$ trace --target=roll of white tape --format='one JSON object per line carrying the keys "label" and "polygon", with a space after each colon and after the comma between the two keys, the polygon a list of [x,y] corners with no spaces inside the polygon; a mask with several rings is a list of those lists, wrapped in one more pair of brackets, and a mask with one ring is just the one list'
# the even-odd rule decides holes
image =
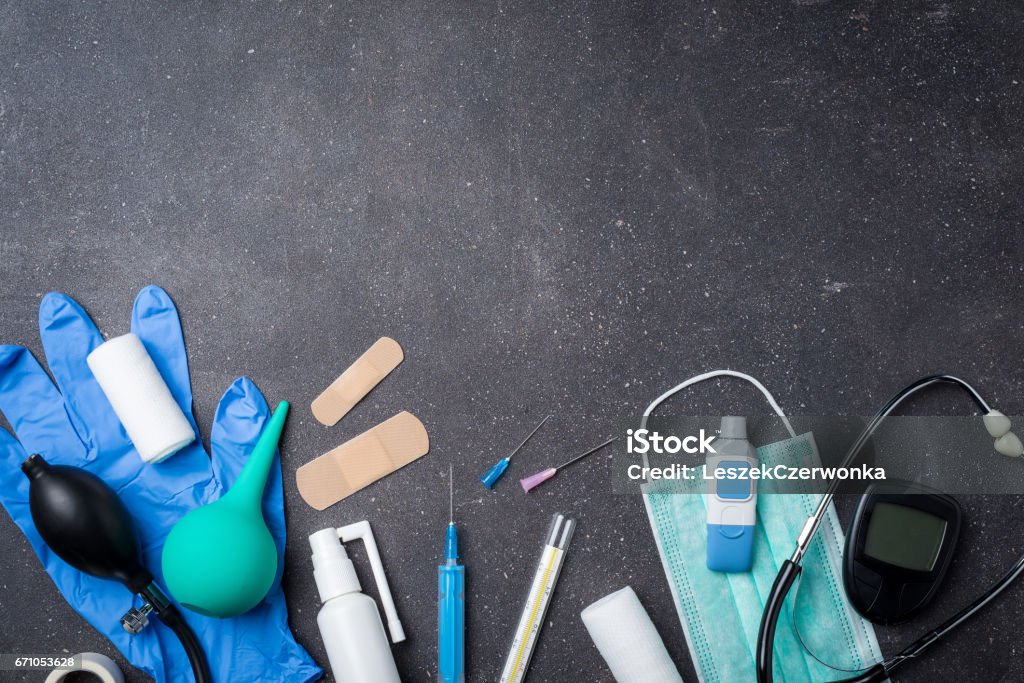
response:
{"label": "roll of white tape", "polygon": [[593,603],[582,611],[581,617],[596,646],[609,667],[617,683],[682,683],[681,677],[652,621],[631,587],[627,586]]}
{"label": "roll of white tape", "polygon": [[104,683],[124,683],[125,679],[123,673],[114,661],[103,654],[87,652],[75,656],[81,658],[81,669],[60,668],[53,671],[45,678],[45,683],[57,683],[64,680],[69,674],[78,671],[84,671],[94,674]]}
{"label": "roll of white tape", "polygon": [[141,340],[133,333],[109,340],[92,351],[87,358],[88,365],[140,456],[146,463],[158,463],[195,440],[195,432],[174,398]]}

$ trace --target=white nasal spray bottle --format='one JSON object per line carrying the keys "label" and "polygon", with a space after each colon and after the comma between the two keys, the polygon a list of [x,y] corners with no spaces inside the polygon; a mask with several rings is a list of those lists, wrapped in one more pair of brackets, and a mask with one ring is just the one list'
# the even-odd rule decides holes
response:
{"label": "white nasal spray bottle", "polygon": [[707,567],[714,572],[744,572],[750,570],[753,562],[753,542],[756,519],[757,480],[750,476],[750,472],[758,467],[757,451],[747,439],[746,417],[727,416],[722,418],[719,437],[713,443],[715,454],[707,454],[705,475],[707,483],[706,497],[707,509]]}
{"label": "white nasal spray bottle", "polygon": [[363,540],[387,619],[392,642],[398,643],[406,638],[398,617],[371,528],[367,520],[343,527],[323,529],[309,536],[315,580],[323,606],[316,617],[334,678],[341,683],[401,683],[396,666],[377,606],[373,599],[362,592],[358,577],[342,543],[358,539]]}

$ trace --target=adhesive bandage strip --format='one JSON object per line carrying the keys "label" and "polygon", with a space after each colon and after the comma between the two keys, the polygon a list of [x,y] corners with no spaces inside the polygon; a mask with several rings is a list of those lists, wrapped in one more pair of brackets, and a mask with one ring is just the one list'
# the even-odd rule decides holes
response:
{"label": "adhesive bandage strip", "polygon": [[296,473],[297,486],[301,496],[312,508],[322,510],[421,457],[429,451],[429,437],[423,425],[412,413],[402,412],[299,468]]}
{"label": "adhesive bandage strip", "polygon": [[382,380],[403,361],[404,355],[401,347],[395,340],[383,336],[365,352],[311,403],[311,409],[314,416],[318,421],[327,426],[333,426],[346,414]]}
{"label": "adhesive bandage strip", "polygon": [[196,439],[195,431],[178,404],[142,342],[135,334],[128,334],[108,340],[96,348],[87,357],[87,364],[143,461],[157,464]]}

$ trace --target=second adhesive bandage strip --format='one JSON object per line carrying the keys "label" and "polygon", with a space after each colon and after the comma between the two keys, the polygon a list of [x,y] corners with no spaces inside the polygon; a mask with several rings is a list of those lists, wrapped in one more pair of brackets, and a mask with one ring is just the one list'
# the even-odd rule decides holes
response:
{"label": "second adhesive bandage strip", "polygon": [[311,403],[311,409],[314,416],[318,421],[327,426],[333,426],[346,414],[382,380],[403,361],[404,355],[401,347],[395,340],[383,336],[365,352]]}
{"label": "second adhesive bandage strip", "polygon": [[313,508],[322,510],[426,454],[429,449],[429,437],[423,425],[412,413],[402,412],[299,468],[296,473],[297,486],[301,496]]}

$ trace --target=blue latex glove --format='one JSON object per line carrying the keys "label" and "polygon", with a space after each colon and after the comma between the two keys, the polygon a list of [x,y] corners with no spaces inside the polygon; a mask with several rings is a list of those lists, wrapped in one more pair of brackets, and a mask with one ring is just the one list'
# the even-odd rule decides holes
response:
{"label": "blue latex glove", "polygon": [[[193,680],[185,652],[173,633],[156,618],[137,636],[128,635],[118,621],[131,606],[140,604],[121,583],[91,577],[72,568],[48,549],[33,526],[28,504],[28,481],[19,466],[30,453],[41,453],[50,463],[80,466],[99,476],[119,494],[131,512],[139,534],[144,564],[163,586],[160,557],[164,540],[173,525],[191,509],[218,499],[239,473],[269,414],[267,403],[250,379],[238,378],[221,398],[211,431],[212,460],[199,439],[158,465],[143,463],[86,364],[86,355],[104,341],[91,319],[74,300],[54,292],[43,298],[40,309],[41,340],[58,389],[26,347],[0,345],[0,408],[19,439],[0,428],[0,501],[27,538],[67,602],[119,649],[126,659],[160,682]],[[215,681],[312,681],[322,672],[291,634],[280,579],[286,535],[280,462],[278,457],[266,485],[262,512],[279,550],[279,574],[268,596],[251,612],[229,619],[208,618],[182,608],[182,613],[202,644]],[[192,397],[183,336],[176,308],[164,290],[152,285],[141,291],[134,304],[131,330],[141,339],[180,406],[198,433],[192,414]]]}

